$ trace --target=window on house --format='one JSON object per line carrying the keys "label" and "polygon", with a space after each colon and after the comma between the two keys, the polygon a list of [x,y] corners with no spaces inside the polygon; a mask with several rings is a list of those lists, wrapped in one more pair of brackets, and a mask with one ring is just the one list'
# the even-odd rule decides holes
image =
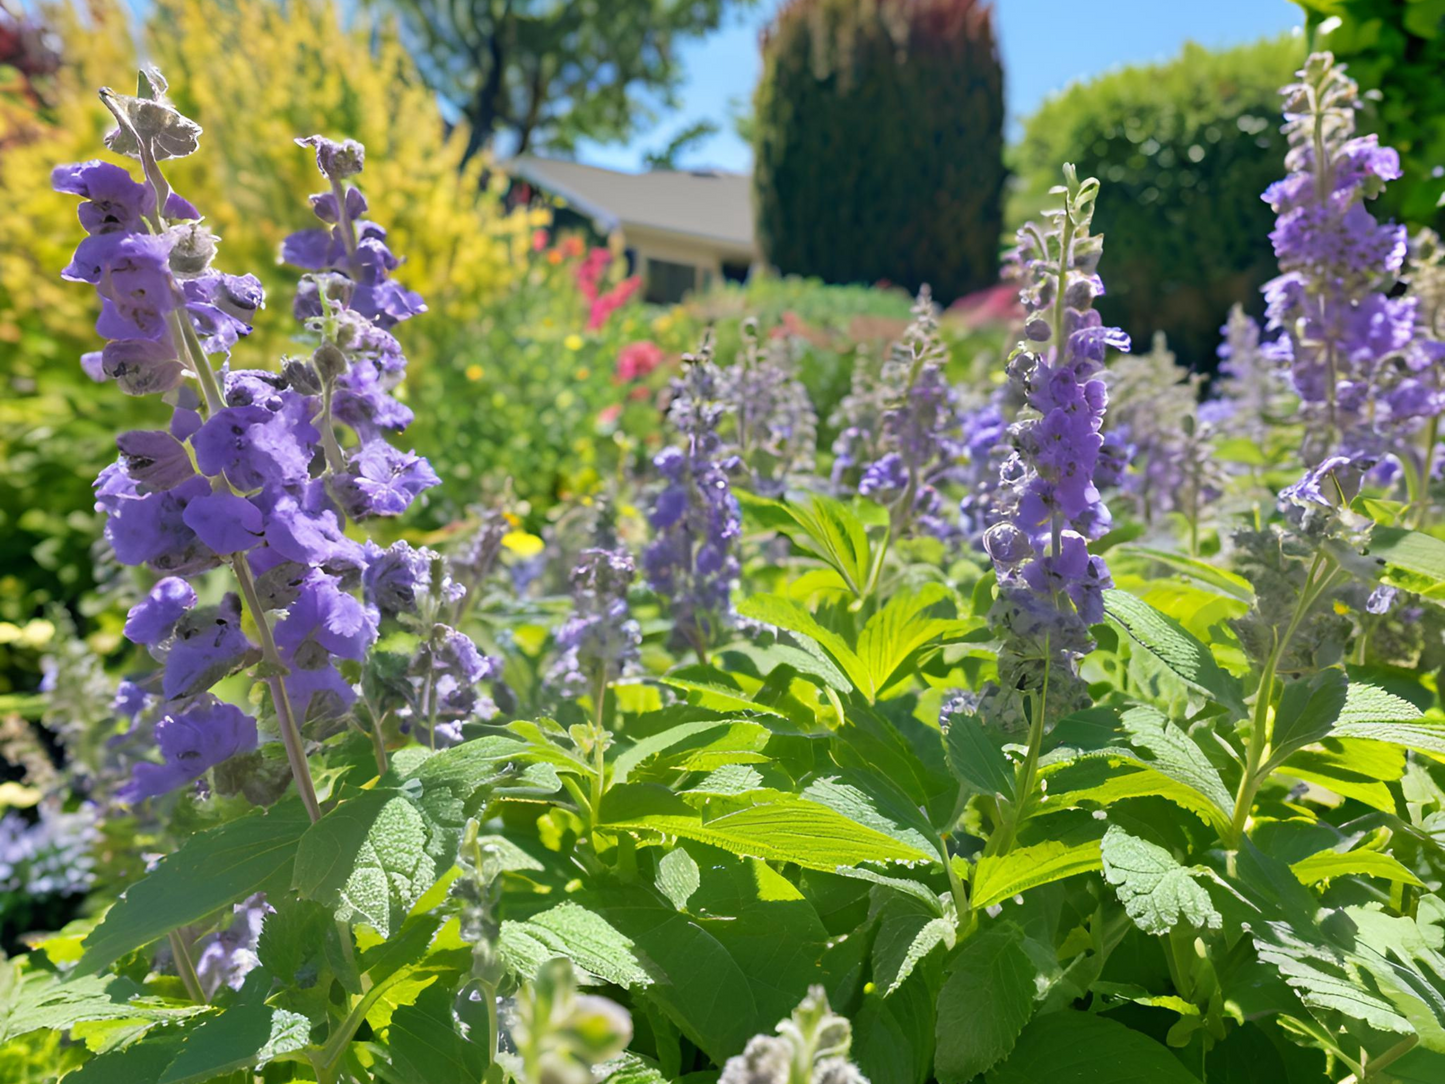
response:
{"label": "window on house", "polygon": [[648,302],[660,304],[671,304],[682,300],[684,295],[696,287],[698,280],[698,268],[693,265],[649,258],[647,262],[647,283],[645,297]]}
{"label": "window on house", "polygon": [[751,264],[744,262],[732,262],[724,261],[721,267],[723,279],[728,282],[740,284],[747,282],[751,269]]}

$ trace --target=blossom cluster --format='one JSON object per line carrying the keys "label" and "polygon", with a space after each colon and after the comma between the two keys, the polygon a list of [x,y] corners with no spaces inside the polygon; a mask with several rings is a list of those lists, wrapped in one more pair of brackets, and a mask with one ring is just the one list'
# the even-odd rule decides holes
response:
{"label": "blossom cluster", "polygon": [[1416,299],[1391,295],[1407,253],[1405,228],[1376,220],[1365,205],[1401,174],[1396,151],[1379,145],[1376,135],[1356,136],[1355,115],[1360,106],[1358,86],[1328,52],[1310,55],[1296,82],[1284,88],[1288,175],[1263,193],[1277,217],[1271,237],[1281,274],[1264,286],[1268,330],[1278,333],[1265,352],[1285,368],[1311,422],[1304,455],[1312,465],[1336,452],[1375,459],[1392,450],[1394,439],[1440,411],[1440,395],[1428,372],[1441,360],[1439,351],[1415,343]]}
{"label": "blossom cluster", "polygon": [[[1023,407],[1009,431],[1012,451],[1002,465],[997,521],[984,533],[984,544],[998,576],[998,595],[992,616],[1003,637],[998,666],[1002,690],[1047,694],[1046,717],[1056,718],[1084,701],[1084,689],[1076,670],[1077,660],[1092,647],[1087,628],[1103,618],[1103,590],[1113,583],[1102,558],[1089,554],[1088,540],[1100,537],[1112,522],[1099,488],[1117,481],[1101,432],[1108,395],[1102,372],[1107,349],[1128,351],[1129,339],[1121,330],[1105,327],[1091,303],[1104,292],[1097,270],[1102,240],[1088,232],[1099,184],[1094,180],[1079,181],[1071,166],[1065,166],[1066,185],[1054,191],[1065,199],[1047,234],[1031,224],[1020,231],[1018,261],[1023,270],[1024,340],[1008,366]],[[1002,709],[1006,716],[1017,709],[1015,702]]]}
{"label": "blossom cluster", "polygon": [[643,568],[649,585],[667,602],[673,622],[675,642],[704,654],[731,616],[731,590],[740,572],[737,550],[742,529],[741,512],[728,475],[739,467],[736,456],[726,453],[718,429],[723,412],[719,372],[713,361],[710,341],[697,354],[685,357],[683,374],[673,382],[667,421],[682,440],[657,454],[652,461],[662,480],[647,517],[656,535],[643,554]]}
{"label": "blossom cluster", "polygon": [[638,658],[641,640],[640,624],[631,617],[626,594],[637,572],[633,558],[625,548],[588,548],[581,555],[571,575],[574,603],[573,611],[555,633],[555,642],[561,653],[549,672],[549,683],[561,696],[594,695]]}
{"label": "blossom cluster", "polygon": [[924,287],[913,305],[911,322],[886,359],[876,379],[855,376],[854,387],[840,407],[838,419],[843,424],[835,445],[834,481],[838,481],[852,468],[861,470],[857,492],[889,507],[893,533],[900,536],[920,532],[945,540],[958,536],[958,524],[946,513],[939,487],[958,478],[964,447],[958,396],[945,371],[949,352],[941,339],[935,307],[928,289]]}
{"label": "blossom cluster", "polygon": [[806,388],[797,377],[793,340],[787,336],[773,336],[765,345],[759,341],[756,322],[748,319],[742,327],[744,346],[735,363],[721,371],[719,395],[733,421],[728,441],[749,474],[749,483],[754,492],[771,497],[781,496],[790,478],[813,471],[818,420]]}
{"label": "blossom cluster", "polygon": [[[132,718],[148,700],[160,718],[153,733],[163,761],[137,764],[121,796],[132,803],[178,788],[259,741],[257,719],[208,691],[222,678],[258,663],[298,786],[314,811],[300,728],[342,718],[358,696],[341,669],[364,660],[383,619],[396,613],[424,576],[415,554],[356,543],[343,530],[348,519],[398,515],[438,479],[424,459],[395,449],[384,437],[411,421],[411,412],[392,395],[404,372],[405,358],[390,329],[426,308],[420,298],[390,277],[400,262],[387,247],[383,228],[365,220],[366,200],[350,180],[364,168],[362,145],[314,136],[297,141],[312,151],[330,190],[311,197],[311,207],[326,226],[287,237],[283,258],[311,272],[298,288],[294,312],[320,340],[309,359],[285,358],[280,371],[235,368],[228,357],[264,301],[258,280],[213,269],[218,242],[195,209],[169,188],[158,163],[196,150],[201,129],[168,104],[164,81],[153,73],[142,77],[139,97],[101,94],[120,126],[106,141],[113,151],[140,159],[144,184],[116,165],[95,160],[55,170],[55,187],[82,197],[80,219],[87,232],[64,276],[94,285],[103,300],[97,330],[109,343],[84,363],[94,377],[114,380],[129,394],[161,393],[174,411],[168,428],[124,433],[117,441],[121,457],[96,482],[96,508],[107,514],[106,536],[120,563],[145,566],[162,576],[127,616],[126,636],[149,651],[160,668],[131,682]],[[474,647],[437,635],[424,648],[425,687],[458,703],[441,714],[461,716],[476,700],[452,686],[471,688],[485,670]],[[229,564],[239,593],[210,594],[196,576]],[[218,373],[210,358],[225,356]]]}
{"label": "blossom cluster", "polygon": [[37,819],[32,822],[13,809],[0,817],[0,895],[22,893],[34,897],[83,893],[89,889],[94,879],[93,846],[97,838],[93,808],[85,805],[75,812],[66,812],[47,800],[39,806]]}

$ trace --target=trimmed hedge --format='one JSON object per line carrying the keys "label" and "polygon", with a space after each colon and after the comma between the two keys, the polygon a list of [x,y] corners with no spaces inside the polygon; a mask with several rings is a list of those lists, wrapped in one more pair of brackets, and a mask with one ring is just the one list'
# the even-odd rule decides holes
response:
{"label": "trimmed hedge", "polygon": [[1017,221],[1048,205],[1064,161],[1075,161],[1081,176],[1096,175],[1104,184],[1094,224],[1107,238],[1104,274],[1110,291],[1098,306],[1105,320],[1125,328],[1137,342],[1148,343],[1155,330],[1163,330],[1183,362],[1199,369],[1213,365],[1221,326],[1232,303],[1241,299],[1258,312],[1258,288],[1277,271],[1269,238],[1273,218],[1260,193],[1281,174],[1286,144],[1281,132],[1279,89],[1303,61],[1303,44],[1284,38],[1217,52],[1189,43],[1177,58],[1162,64],[1132,66],[1072,87],[1046,102],[1029,120],[1013,161],[1019,179],[1009,220]]}
{"label": "trimmed hedge", "polygon": [[829,283],[868,283],[885,280],[913,291],[927,283],[943,303],[996,282],[1002,217],[1004,101],[990,6],[977,0],[793,0],[783,8],[764,39],[764,72],[757,91],[754,135],[757,226],[763,253],[782,273],[818,277]]}

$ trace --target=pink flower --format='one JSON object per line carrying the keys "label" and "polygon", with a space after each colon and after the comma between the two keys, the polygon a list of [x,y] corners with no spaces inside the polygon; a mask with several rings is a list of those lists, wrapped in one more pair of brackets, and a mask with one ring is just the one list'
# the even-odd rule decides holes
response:
{"label": "pink flower", "polygon": [[658,367],[664,359],[663,351],[653,342],[644,340],[631,343],[623,347],[619,353],[615,373],[616,383],[625,383],[643,379]]}
{"label": "pink flower", "polygon": [[575,277],[579,291],[590,301],[595,301],[599,295],[602,278],[612,258],[611,253],[606,248],[598,247],[591,250],[576,270]]}
{"label": "pink flower", "polygon": [[621,307],[641,286],[641,277],[634,276],[625,280],[606,293],[596,297],[592,302],[587,329],[592,332],[602,327],[614,311]]}

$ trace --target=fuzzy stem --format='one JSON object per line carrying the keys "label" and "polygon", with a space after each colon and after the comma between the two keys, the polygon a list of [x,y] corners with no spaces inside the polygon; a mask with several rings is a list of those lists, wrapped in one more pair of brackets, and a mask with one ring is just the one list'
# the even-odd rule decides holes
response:
{"label": "fuzzy stem", "polygon": [[602,665],[599,669],[595,684],[592,724],[593,728],[593,757],[594,777],[591,784],[591,803],[594,826],[600,819],[601,805],[604,792],[606,733],[604,722],[604,711],[606,691],[608,686],[606,667]]}
{"label": "fuzzy stem", "polygon": [[192,1000],[201,1004],[207,1004],[209,999],[206,997],[184,938],[179,930],[173,930],[168,933],[168,938],[177,970],[188,993]]}
{"label": "fuzzy stem", "polygon": [[1329,559],[1321,550],[1315,557],[1290,622],[1282,638],[1277,640],[1266,661],[1256,695],[1254,716],[1244,769],[1237,792],[1228,842],[1231,847],[1237,847],[1241,842],[1254,798],[1263,779],[1259,778],[1261,767],[1268,755],[1270,744],[1270,713],[1278,664],[1307,612],[1332,581],[1336,570],[1332,566],[1326,575],[1316,582],[1316,575]]}

